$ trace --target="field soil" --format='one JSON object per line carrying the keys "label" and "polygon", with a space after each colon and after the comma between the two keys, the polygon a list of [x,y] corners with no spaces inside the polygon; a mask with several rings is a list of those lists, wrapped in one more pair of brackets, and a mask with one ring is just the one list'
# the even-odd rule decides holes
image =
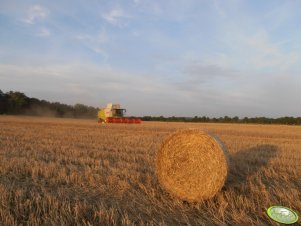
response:
{"label": "field soil", "polygon": [[[266,210],[270,205],[283,205],[291,208],[300,213],[301,209],[301,126],[224,124],[144,122],[140,125],[130,124],[99,124],[94,120],[58,119],[52,118],[0,116],[0,225],[205,225],[280,225],[267,217]],[[170,196],[158,183],[155,168],[156,153],[161,143],[171,132],[189,128],[198,128],[206,130],[218,136],[225,144],[230,154],[230,170],[225,186],[212,199],[197,203],[187,203]]]}

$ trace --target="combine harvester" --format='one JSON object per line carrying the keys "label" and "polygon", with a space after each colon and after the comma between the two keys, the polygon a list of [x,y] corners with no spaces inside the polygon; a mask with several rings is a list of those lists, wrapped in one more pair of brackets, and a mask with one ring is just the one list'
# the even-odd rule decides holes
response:
{"label": "combine harvester", "polygon": [[109,103],[106,108],[100,109],[98,113],[98,122],[101,123],[122,123],[139,124],[141,123],[141,119],[131,118],[124,117],[124,115],[126,111],[126,109],[122,109],[120,106],[120,104],[115,104]]}

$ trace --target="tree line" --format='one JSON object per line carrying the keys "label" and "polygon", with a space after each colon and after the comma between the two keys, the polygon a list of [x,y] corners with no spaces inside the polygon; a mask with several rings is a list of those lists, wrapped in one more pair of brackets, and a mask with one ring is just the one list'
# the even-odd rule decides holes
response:
{"label": "tree line", "polygon": [[211,118],[203,116],[204,117],[197,117],[199,116],[191,117],[174,117],[176,116],[169,117],[165,117],[161,116],[157,117],[147,116],[143,116],[145,117],[141,117],[142,121],[153,121],[174,122],[187,122],[208,123],[242,123],[263,124],[276,124],[297,125],[301,125],[301,117],[286,117],[274,118],[260,117],[256,117],[248,118],[250,117],[239,118],[238,116],[232,117],[227,116],[216,118]]}
{"label": "tree line", "polygon": [[16,91],[17,92],[11,91],[5,93],[0,90],[0,114],[19,115],[45,116],[57,117],[80,118],[95,118],[99,109],[97,108],[80,104],[70,105],[64,104],[57,102],[51,102],[34,98],[27,97],[24,93]]}
{"label": "tree line", "polygon": [[[16,91],[17,92],[11,91],[5,93],[0,90],[0,114],[21,115],[44,116],[60,117],[77,118],[96,118],[97,116],[98,108],[93,107],[82,104],[69,105],[56,102],[50,102],[45,100],[41,100],[34,98],[27,97],[24,93]],[[227,116],[216,118],[210,118],[205,116],[199,117],[200,116],[190,117],[176,117],[174,116],[170,117],[158,116],[160,117],[148,116],[143,116],[141,119],[144,121],[152,121],[175,122],[188,122],[211,123],[244,123],[267,124],[278,124],[297,125],[301,125],[301,117],[283,117],[277,118],[257,117],[247,118],[249,117],[239,118],[238,116],[232,117]]]}

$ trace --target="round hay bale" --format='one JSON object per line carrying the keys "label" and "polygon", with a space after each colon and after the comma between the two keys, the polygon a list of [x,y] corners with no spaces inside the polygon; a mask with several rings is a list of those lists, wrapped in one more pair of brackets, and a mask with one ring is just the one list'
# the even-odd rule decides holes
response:
{"label": "round hay bale", "polygon": [[185,130],[176,132],[167,138],[162,144],[157,154],[156,164],[156,168],[158,179],[163,188],[174,196],[189,202],[196,202],[213,197],[223,186],[227,177],[228,169],[228,154],[220,141],[214,137],[202,131],[193,129],[195,130]]}

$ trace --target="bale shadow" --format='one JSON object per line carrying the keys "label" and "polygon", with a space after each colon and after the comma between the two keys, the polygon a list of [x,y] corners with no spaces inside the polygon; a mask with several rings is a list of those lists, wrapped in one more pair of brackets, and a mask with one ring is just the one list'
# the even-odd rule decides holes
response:
{"label": "bale shadow", "polygon": [[256,174],[264,167],[268,164],[270,160],[276,157],[279,148],[275,145],[267,144],[259,145],[248,149],[241,150],[230,157],[229,175],[225,185],[225,189],[228,190],[228,188],[236,188],[246,183],[248,178]]}

